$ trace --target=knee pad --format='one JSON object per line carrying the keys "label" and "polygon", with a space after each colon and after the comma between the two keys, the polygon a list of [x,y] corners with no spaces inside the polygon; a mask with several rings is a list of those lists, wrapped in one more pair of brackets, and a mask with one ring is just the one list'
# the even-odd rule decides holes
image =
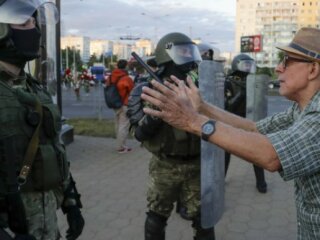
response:
{"label": "knee pad", "polygon": [[167,224],[167,218],[156,213],[151,211],[150,210],[147,214],[147,217],[145,223],[145,240],[165,240],[165,228]]}
{"label": "knee pad", "polygon": [[205,229],[201,227],[201,220],[200,216],[194,217],[192,226],[193,227],[195,231],[195,235],[194,240],[215,240],[215,236],[214,227],[209,228]]}

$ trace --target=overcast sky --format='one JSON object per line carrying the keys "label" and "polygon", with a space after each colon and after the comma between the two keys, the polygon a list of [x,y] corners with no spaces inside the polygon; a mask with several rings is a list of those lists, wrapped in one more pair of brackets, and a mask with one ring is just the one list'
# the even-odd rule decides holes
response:
{"label": "overcast sky", "polygon": [[234,45],[235,15],[236,0],[132,0],[61,0],[61,13],[62,35],[70,35],[87,36],[93,39],[100,39],[115,40],[122,36],[131,35],[137,37],[155,39],[159,40],[164,34],[176,31],[184,33],[194,39],[201,38],[203,42],[211,43],[222,51],[234,51]]}

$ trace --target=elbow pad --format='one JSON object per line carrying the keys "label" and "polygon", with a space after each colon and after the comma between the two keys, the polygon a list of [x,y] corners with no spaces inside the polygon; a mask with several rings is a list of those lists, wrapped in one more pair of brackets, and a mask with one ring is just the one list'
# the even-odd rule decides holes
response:
{"label": "elbow pad", "polygon": [[131,126],[132,125],[138,124],[138,123],[144,116],[143,108],[144,106],[143,102],[141,98],[142,88],[145,86],[149,86],[149,83],[145,82],[140,84],[139,84],[135,87],[132,90],[128,99],[128,104],[127,117],[129,118]]}

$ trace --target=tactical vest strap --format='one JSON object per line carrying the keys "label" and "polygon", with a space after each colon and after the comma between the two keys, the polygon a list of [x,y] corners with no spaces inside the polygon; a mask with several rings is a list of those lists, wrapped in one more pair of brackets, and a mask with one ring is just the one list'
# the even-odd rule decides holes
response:
{"label": "tactical vest strap", "polygon": [[39,114],[40,119],[36,129],[28,145],[28,147],[23,161],[22,168],[19,175],[18,179],[18,183],[21,185],[25,184],[28,176],[31,170],[32,165],[36,155],[39,143],[39,137],[40,129],[42,122],[43,113],[42,110],[42,106],[39,100],[36,97],[36,102],[35,109]]}

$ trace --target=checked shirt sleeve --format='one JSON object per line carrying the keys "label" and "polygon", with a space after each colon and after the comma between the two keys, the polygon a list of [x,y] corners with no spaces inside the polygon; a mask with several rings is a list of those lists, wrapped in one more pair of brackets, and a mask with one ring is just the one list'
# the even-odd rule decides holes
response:
{"label": "checked shirt sleeve", "polygon": [[320,116],[318,112],[311,112],[297,120],[289,127],[275,132],[266,134],[273,146],[280,160],[282,166],[282,170],[280,173],[284,180],[289,180],[303,176],[311,175],[320,171],[320,150],[318,142],[320,138],[320,133],[319,129],[320,125]]}

